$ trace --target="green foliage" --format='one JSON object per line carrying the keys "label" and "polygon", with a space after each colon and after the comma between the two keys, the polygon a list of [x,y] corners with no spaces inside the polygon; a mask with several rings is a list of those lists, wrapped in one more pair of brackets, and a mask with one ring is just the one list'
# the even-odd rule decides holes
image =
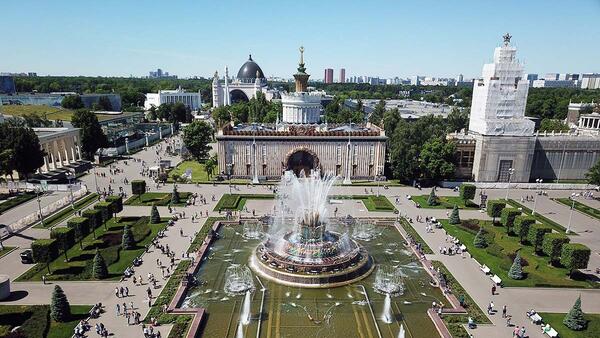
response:
{"label": "green foliage", "polygon": [[211,157],[205,161],[204,165],[207,176],[210,179],[212,176],[214,172],[214,169],[218,166],[218,162],[217,157],[215,154],[213,157]]}
{"label": "green foliage", "polygon": [[459,192],[460,197],[465,201],[472,200],[475,198],[476,188],[476,186],[472,184],[466,184],[464,183],[460,185]]}
{"label": "green foliage", "polygon": [[192,156],[198,161],[208,158],[211,148],[209,144],[212,140],[214,132],[213,128],[206,122],[202,121],[194,121],[183,129],[183,135],[182,139],[185,146]]}
{"label": "green foliage", "polygon": [[67,226],[74,229],[75,234],[75,238],[80,244],[81,247],[82,245],[82,241],[90,232],[89,224],[89,220],[87,218],[83,217],[74,217],[69,220],[68,219]]}
{"label": "green foliage", "polygon": [[521,215],[521,211],[515,208],[504,208],[501,212],[501,218],[500,222],[506,227],[507,231],[507,233],[511,233],[511,229],[514,225],[514,221],[517,216]]}
{"label": "green foliage", "polygon": [[381,99],[376,105],[370,115],[368,121],[377,125],[381,125],[385,113],[385,109],[386,103],[385,105],[385,100]]}
{"label": "green foliage", "polygon": [[58,247],[56,239],[39,239],[31,242],[32,255],[34,262],[39,263],[46,263],[47,268],[50,274],[49,263],[58,256]]}
{"label": "green foliage", "polygon": [[551,228],[539,223],[535,223],[530,226],[527,237],[529,243],[534,246],[534,252],[540,252],[542,248],[541,248],[545,235],[552,232]]}
{"label": "green foliage", "polygon": [[430,180],[439,181],[450,177],[454,174],[456,158],[455,159],[456,148],[455,143],[446,141],[441,137],[435,137],[426,141],[421,150],[418,161],[420,164],[420,171],[423,179]]}
{"label": "green foliage", "polygon": [[146,192],[146,181],[144,180],[132,180],[131,183],[132,194],[136,195],[140,195]]}
{"label": "green foliage", "polygon": [[550,257],[550,261],[554,264],[558,263],[560,259],[561,254],[563,245],[569,243],[570,239],[566,236],[562,234],[558,233],[549,233],[544,236],[542,247],[542,252]]}
{"label": "green foliage", "polygon": [[[33,129],[25,127],[23,124],[16,126],[11,126],[10,122],[0,123],[0,174],[12,176],[13,171],[17,171],[20,177],[27,179],[29,175],[35,171],[44,164],[44,159],[45,153],[41,148],[38,138]],[[17,119],[8,119],[12,121]]]}
{"label": "green foliage", "polygon": [[95,153],[98,149],[107,145],[108,141],[106,136],[102,130],[96,115],[92,112],[87,110],[78,110],[73,114],[71,122],[73,126],[80,129],[81,150],[85,158],[89,160],[92,160]]}
{"label": "green foliage", "polygon": [[102,225],[103,222],[102,213],[100,210],[96,209],[87,209],[83,211],[82,211],[81,215],[89,220],[89,227],[92,231]]}
{"label": "green foliage", "polygon": [[570,131],[570,129],[567,124],[565,124],[562,120],[556,119],[545,118],[541,120],[539,131],[542,132],[566,132]]}
{"label": "green foliage", "polygon": [[449,223],[452,224],[460,224],[461,222],[459,215],[459,209],[457,205],[455,205],[450,215],[449,219]]}
{"label": "green foliage", "polygon": [[75,241],[75,234],[73,228],[63,227],[57,227],[52,230],[50,236],[51,238],[56,240],[56,244],[58,249],[63,252],[67,261],[68,259],[67,251],[74,245]]}
{"label": "green foliage", "polygon": [[455,132],[459,132],[464,129],[468,129],[469,116],[470,110],[467,108],[461,110],[457,108],[453,108],[448,115],[446,119],[447,123],[447,132],[450,133]]}
{"label": "green foliage", "polygon": [[108,277],[108,269],[105,261],[103,257],[100,252],[101,251],[96,250],[96,253],[93,260],[92,277],[99,280],[104,279]]}
{"label": "green foliage", "polygon": [[581,308],[581,297],[579,296],[573,306],[564,318],[563,323],[566,326],[570,329],[576,331],[581,331],[587,329],[587,321],[584,317],[584,314]]}
{"label": "green foliage", "polygon": [[160,215],[156,205],[152,205],[151,212],[151,218],[150,220],[151,224],[156,224],[160,222]]}
{"label": "green foliage", "polygon": [[130,250],[135,248],[135,241],[134,236],[131,229],[129,225],[125,225],[124,230],[123,228],[122,243],[122,248],[126,250]]}
{"label": "green foliage", "polygon": [[105,201],[110,203],[110,210],[113,214],[117,214],[123,210],[123,201],[122,196],[112,195],[107,197],[106,197]]}
{"label": "green foliage", "polygon": [[432,189],[427,200],[427,205],[431,206],[435,206],[439,204],[439,202],[438,198],[435,193],[435,188],[432,188]]}
{"label": "green foliage", "polygon": [[590,256],[591,251],[588,247],[582,244],[576,243],[567,243],[563,244],[561,252],[560,263],[569,270],[569,274],[571,277],[575,269],[583,269],[587,268]]}
{"label": "green foliage", "polygon": [[587,178],[589,184],[598,185],[600,185],[600,161],[599,161],[590,168],[586,174],[586,180]]}
{"label": "green foliage", "polygon": [[64,108],[69,109],[79,109],[84,108],[84,105],[82,100],[80,96],[78,95],[66,95],[61,102],[61,106]]}
{"label": "green foliage", "polygon": [[488,216],[492,217],[494,223],[496,218],[501,216],[501,211],[505,208],[506,204],[507,203],[497,200],[489,200],[487,204],[487,208],[486,208]]}
{"label": "green foliage", "polygon": [[99,202],[94,205],[94,209],[98,210],[101,212],[102,218],[102,222],[104,223],[112,217],[111,210],[111,203],[107,202]]}
{"label": "green foliage", "polygon": [[524,279],[524,275],[522,269],[521,255],[517,252],[512,265],[509,270],[508,275],[511,279],[519,280]]}
{"label": "green foliage", "polygon": [[180,196],[178,191],[176,187],[174,187],[171,196],[171,204],[175,205],[176,204],[180,203]]}
{"label": "green foliage", "polygon": [[53,320],[57,322],[65,322],[69,320],[71,316],[70,305],[68,301],[67,297],[62,289],[59,285],[55,285],[52,295],[50,306],[50,315]]}
{"label": "green foliage", "polygon": [[533,117],[559,119],[564,119],[567,114],[568,106],[571,100],[575,102],[596,102],[600,101],[600,91],[596,90],[585,90],[577,88],[530,88],[528,95],[526,109],[526,115]]}
{"label": "green foliage", "polygon": [[521,243],[525,242],[529,233],[529,230],[532,224],[535,224],[536,221],[534,217],[525,215],[516,216],[514,220],[514,225],[513,230],[515,234],[519,237]]}
{"label": "green foliage", "polygon": [[364,123],[365,117],[360,101],[355,109],[350,108],[345,105],[345,101],[347,97],[343,95],[339,95],[334,97],[332,101],[325,106],[325,120],[329,123]]}
{"label": "green foliage", "polygon": [[489,245],[488,244],[483,228],[481,226],[475,237],[473,243],[474,246],[478,248],[485,248]]}

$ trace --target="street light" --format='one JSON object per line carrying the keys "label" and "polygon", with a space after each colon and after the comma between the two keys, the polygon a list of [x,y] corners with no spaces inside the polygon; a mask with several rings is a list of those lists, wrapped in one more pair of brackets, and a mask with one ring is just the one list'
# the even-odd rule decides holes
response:
{"label": "street light", "polygon": [[229,188],[229,193],[231,196],[232,192],[231,179],[232,163],[228,163],[226,164],[227,172],[227,176]]}
{"label": "street light", "polygon": [[94,173],[94,177],[95,187],[96,193],[99,193],[97,178],[96,166],[94,165],[93,164]]}
{"label": "street light", "polygon": [[74,174],[70,174],[66,177],[68,177],[69,182],[70,198],[71,206],[73,210],[75,209],[74,204],[73,190],[72,185],[72,179],[76,177],[75,176]]}
{"label": "street light", "polygon": [[[541,197],[541,194],[539,192],[542,181],[542,179],[536,179],[537,187],[538,191],[537,195]],[[535,213],[537,202],[538,197],[534,197],[534,204],[532,212],[532,215],[535,215]]]}
{"label": "street light", "polygon": [[574,207],[575,203],[575,198],[579,196],[579,194],[574,193],[573,192],[569,198],[572,202],[569,219],[568,225],[566,231],[567,234],[571,232],[571,224],[573,212]]}
{"label": "street light", "polygon": [[382,165],[379,165],[377,168],[377,174],[375,178],[375,179],[377,182],[377,197],[381,196],[380,195],[380,178],[382,175]]}
{"label": "street light", "polygon": [[45,227],[44,220],[44,218],[41,207],[40,192],[41,189],[40,188],[36,188],[36,195],[38,204],[39,214],[41,222],[42,227]]}
{"label": "street light", "polygon": [[514,168],[509,168],[508,171],[508,184],[507,184],[505,200],[508,200],[509,190],[511,180],[512,176],[514,173]]}

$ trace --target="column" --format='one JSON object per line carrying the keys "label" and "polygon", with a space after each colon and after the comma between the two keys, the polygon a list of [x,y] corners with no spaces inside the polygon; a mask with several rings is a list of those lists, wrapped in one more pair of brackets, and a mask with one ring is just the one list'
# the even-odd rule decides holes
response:
{"label": "column", "polygon": [[159,137],[161,141],[163,138],[162,133],[162,129],[160,125],[158,126],[159,132]]}
{"label": "column", "polygon": [[65,155],[65,159],[68,165],[70,163],[69,161],[67,147],[66,148],[66,143],[64,139],[62,139],[62,143],[63,149]]}
{"label": "column", "polygon": [[54,142],[56,146],[58,151],[57,150],[59,161],[60,167],[64,166],[63,165],[63,163],[61,151],[60,147],[59,147],[57,142]]}
{"label": "column", "polygon": [[78,158],[78,160],[81,160],[82,159],[81,154],[80,146],[78,144],[76,147]]}
{"label": "column", "polygon": [[76,161],[75,150],[73,146],[71,146],[70,150],[71,148],[72,161],[74,162]]}
{"label": "column", "polygon": [[56,169],[57,168],[56,163],[54,156],[54,152],[52,151],[50,154],[50,155],[52,162],[52,169]]}

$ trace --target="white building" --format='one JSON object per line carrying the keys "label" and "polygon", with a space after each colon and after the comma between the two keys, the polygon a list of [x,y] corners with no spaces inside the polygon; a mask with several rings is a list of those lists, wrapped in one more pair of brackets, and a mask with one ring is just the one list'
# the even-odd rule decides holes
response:
{"label": "white building", "polygon": [[236,78],[230,79],[227,66],[225,69],[225,76],[222,82],[217,72],[215,72],[212,85],[213,103],[213,107],[227,106],[240,101],[248,101],[253,97],[255,97],[258,92],[262,92],[269,101],[275,96],[274,92],[268,90],[267,81],[262,70],[258,64],[253,61],[251,54],[248,60],[240,67]]}
{"label": "white building", "polygon": [[534,130],[534,123],[524,117],[528,91],[528,82],[523,73],[523,67],[516,58],[516,48],[510,45],[511,36],[507,34],[504,38],[504,45],[496,48],[494,54],[494,62],[483,66],[482,78],[475,80],[474,85],[469,127],[470,132],[486,135],[532,135]]}
{"label": "white building", "polygon": [[581,81],[581,88],[584,89],[600,89],[600,74],[594,73],[589,73],[585,74],[582,74]]}
{"label": "white building", "polygon": [[180,87],[175,90],[161,90],[157,93],[146,93],[146,99],[144,103],[144,107],[147,111],[153,106],[158,107],[162,104],[169,103],[173,103],[181,102],[188,107],[193,111],[198,111],[201,107],[202,104],[200,91],[196,93],[192,92],[188,93]]}

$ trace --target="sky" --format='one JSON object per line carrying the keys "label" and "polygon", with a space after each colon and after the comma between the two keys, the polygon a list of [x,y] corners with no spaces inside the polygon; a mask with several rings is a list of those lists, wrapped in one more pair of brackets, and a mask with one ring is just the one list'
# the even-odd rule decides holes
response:
{"label": "sky", "polygon": [[105,0],[99,1],[21,1],[3,1],[0,5],[0,29],[3,33],[0,45],[0,72],[36,72],[40,75],[145,76],[152,70],[159,68],[181,77],[196,76],[210,77],[217,69],[221,74],[227,65],[234,76],[250,52],[267,76],[290,77],[296,70],[299,57],[298,46],[304,46],[307,71],[315,79],[323,78],[323,68],[333,68],[336,79],[340,68],[346,68],[346,76],[361,75],[386,77],[407,77],[415,75],[456,77],[459,73],[469,77],[480,76],[482,65],[492,59],[494,48],[502,43],[502,34],[509,32],[527,73],[569,73],[600,72],[600,0],[454,0],[337,1],[333,0],[178,1],[162,1]]}

